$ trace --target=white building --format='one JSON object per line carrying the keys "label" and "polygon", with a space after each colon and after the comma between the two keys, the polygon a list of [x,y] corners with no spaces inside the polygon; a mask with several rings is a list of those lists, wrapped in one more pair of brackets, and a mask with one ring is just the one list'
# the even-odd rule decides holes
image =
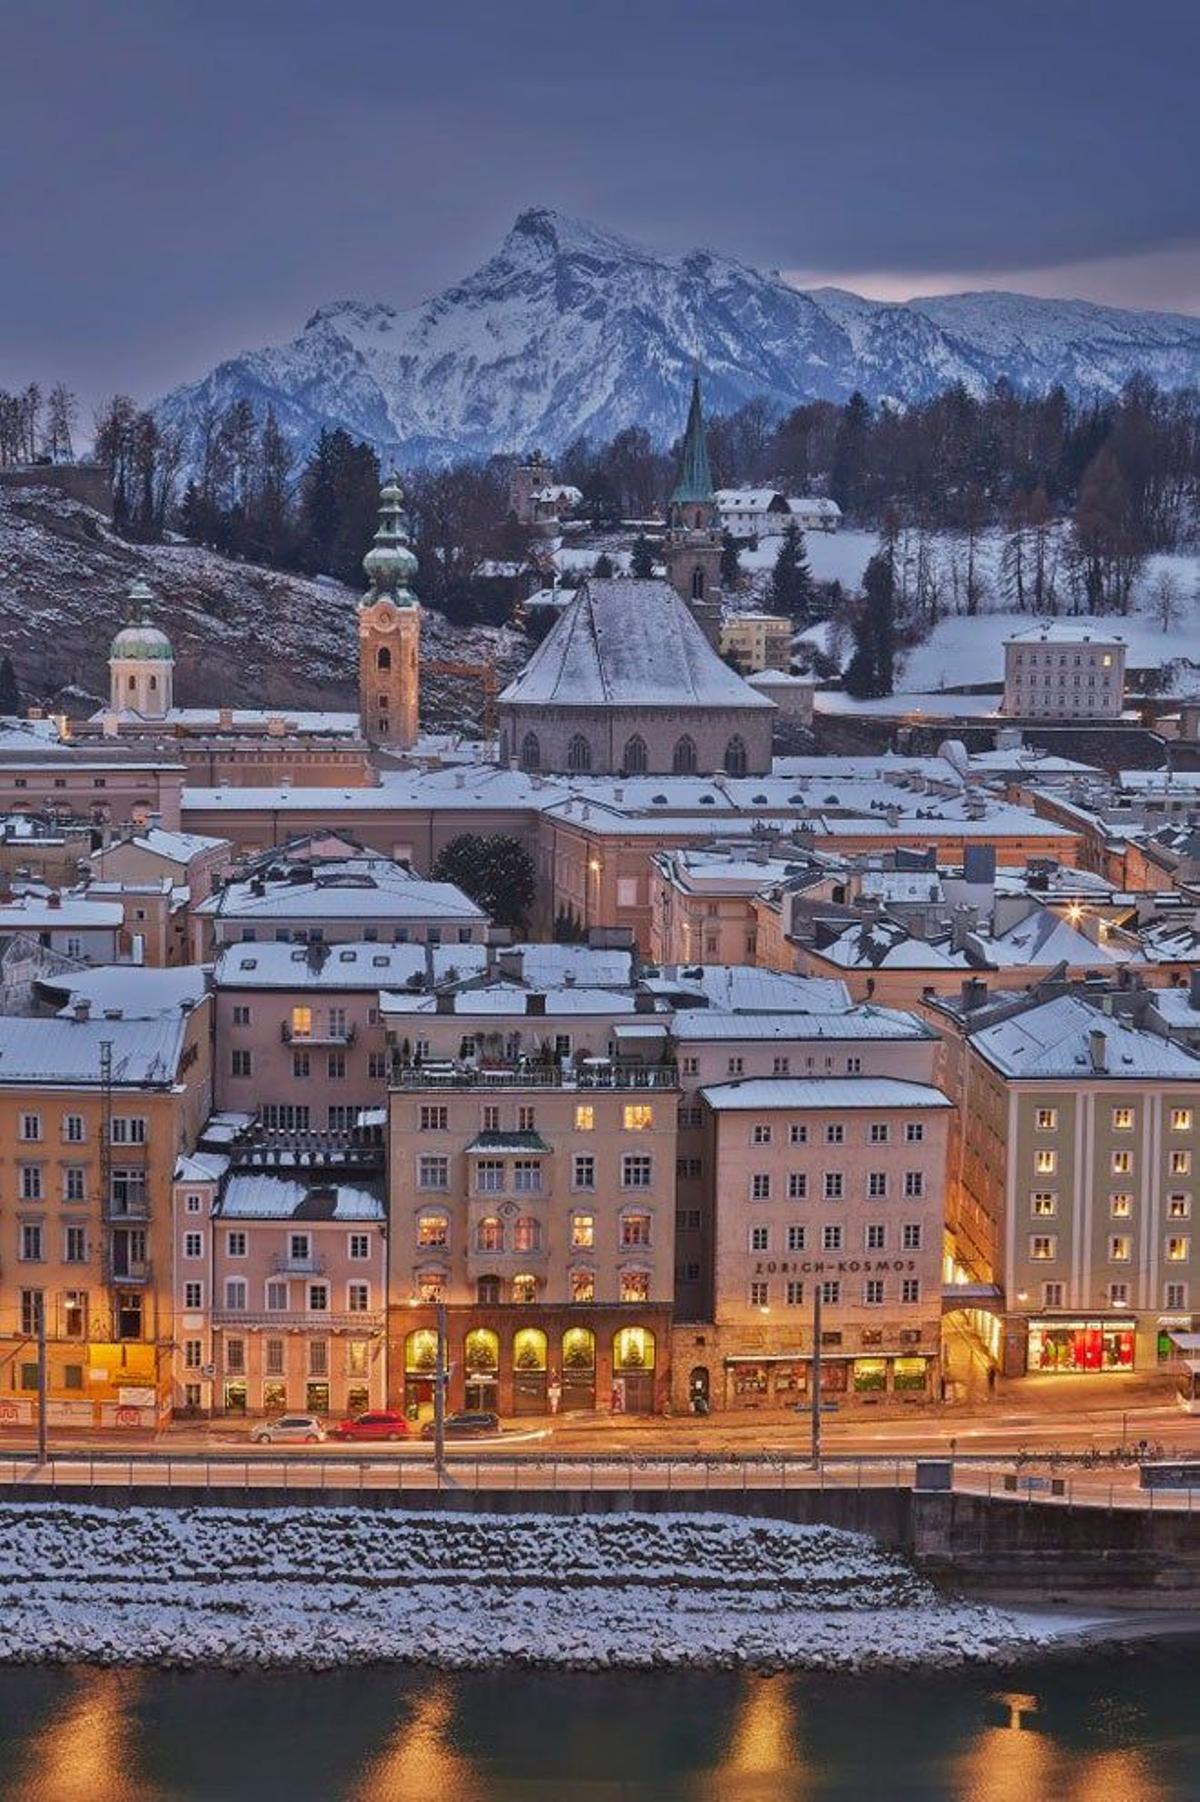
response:
{"label": "white building", "polygon": [[1090,619],[1048,621],[1028,627],[1005,640],[1005,684],[1003,712],[1010,717],[1074,720],[1118,720],[1123,710],[1126,646],[1124,638]]}
{"label": "white building", "polygon": [[720,527],[736,537],[756,537],[781,536],[793,521],[803,530],[837,531],[842,519],[841,508],[831,499],[813,496],[791,497],[773,488],[718,489],[715,496]]}

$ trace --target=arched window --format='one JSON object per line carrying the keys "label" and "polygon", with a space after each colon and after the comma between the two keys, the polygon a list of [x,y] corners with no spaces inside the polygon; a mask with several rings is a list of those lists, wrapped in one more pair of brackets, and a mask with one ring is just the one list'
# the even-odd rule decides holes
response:
{"label": "arched window", "polygon": [[476,1247],[478,1251],[486,1253],[502,1252],[504,1248],[504,1228],[501,1219],[495,1216],[486,1216],[479,1221],[476,1230]]}
{"label": "arched window", "polygon": [[378,649],[377,653],[376,662],[378,670],[390,670],[392,666],[391,649],[385,646]]}
{"label": "arched window", "polygon": [[573,1326],[564,1332],[562,1340],[562,1362],[565,1370],[594,1371],[596,1346],[594,1333],[587,1327]]}
{"label": "arched window", "polygon": [[150,674],[148,681],[148,686],[151,691],[157,690],[157,676]]}
{"label": "arched window", "polygon": [[653,1370],[655,1366],[655,1335],[650,1329],[632,1326],[621,1329],[614,1335],[612,1353],[613,1369],[620,1372],[631,1372]]}
{"label": "arched window", "polygon": [[136,691],[136,678],[132,675],[127,678],[127,686],[130,692]]}
{"label": "arched window", "polygon": [[685,735],[678,740],[674,749],[672,771],[676,774],[695,774],[697,767],[697,756],[695,744],[691,738]]}
{"label": "arched window", "polygon": [[517,1330],[513,1340],[513,1364],[515,1370],[544,1371],[547,1367],[547,1335],[542,1329],[530,1327]]}
{"label": "arched window", "polygon": [[576,734],[570,740],[567,752],[568,771],[583,773],[590,772],[592,765],[591,748],[586,738],[581,734]]}
{"label": "arched window", "polygon": [[527,1273],[515,1274],[512,1280],[512,1299],[514,1303],[524,1304],[535,1303],[537,1299],[538,1287],[538,1280],[535,1275]]}
{"label": "arched window", "polygon": [[535,1252],[541,1249],[541,1225],[537,1218],[532,1216],[520,1216],[513,1222],[513,1249],[518,1252]]}
{"label": "arched window", "polygon": [[635,735],[626,742],[623,755],[623,769],[628,774],[641,774],[647,771],[647,747],[640,735]]}
{"label": "arched window", "polygon": [[495,1332],[486,1328],[475,1328],[466,1335],[464,1343],[464,1363],[467,1374],[472,1375],[497,1371],[499,1364],[499,1339]]}
{"label": "arched window", "polygon": [[735,735],[727,744],[724,760],[724,767],[727,774],[734,776],[744,776],[747,771],[747,753],[745,743],[739,735]]}
{"label": "arched window", "polygon": [[691,581],[691,592],[693,600],[700,600],[704,599],[705,583],[703,567],[697,566],[693,569]]}
{"label": "arched window", "polygon": [[405,1370],[408,1375],[427,1375],[436,1371],[437,1351],[437,1334],[432,1328],[422,1328],[408,1334],[405,1341]]}
{"label": "arched window", "polygon": [[528,770],[536,770],[540,768],[540,744],[537,735],[533,732],[527,732],[522,739],[521,743],[520,758],[521,768]]}

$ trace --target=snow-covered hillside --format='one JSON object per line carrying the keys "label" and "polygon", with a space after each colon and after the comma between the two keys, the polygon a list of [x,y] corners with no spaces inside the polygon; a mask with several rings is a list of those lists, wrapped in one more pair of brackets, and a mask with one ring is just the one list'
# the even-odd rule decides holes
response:
{"label": "snow-covered hillside", "polygon": [[843,400],[858,387],[871,398],[913,403],[958,380],[981,395],[1003,374],[1019,387],[1115,392],[1137,368],[1169,387],[1200,381],[1200,319],[998,294],[967,294],[891,306],[830,288],[801,293],[781,279],[705,250],[665,257],[546,209],[523,212],[494,258],[457,285],[412,310],[354,300],[323,306],[293,342],[236,356],[161,402],[160,416],[192,433],[206,409],[246,397],[262,410],[269,402],[295,445],[306,449],[323,425],[341,426],[405,464],[540,447],[553,453],[581,432],[599,440],[636,423],[665,443],[680,430],[691,368],[700,361],[711,411],[728,412],[750,397],[765,396],[782,408],[813,398]]}
{"label": "snow-covered hillside", "polygon": [[[160,601],[154,616],[169,634],[176,654],[175,694],[179,705],[220,704],[290,708],[354,706],[357,658],[355,610],[359,594],[331,580],[297,577],[230,560],[189,544],[135,546],[116,535],[101,514],[54,491],[0,489],[0,649],[14,659],[25,700],[52,700],[69,684],[82,691],[77,701],[108,699],[107,655],[112,636],[125,617],[127,591],[132,580],[143,575]],[[530,653],[527,639],[507,629],[453,629],[438,614],[424,613],[422,647],[428,656],[471,660],[494,655],[501,681],[516,671]],[[444,727],[471,723],[479,707],[476,693],[444,682],[426,684],[423,711],[428,723]]]}

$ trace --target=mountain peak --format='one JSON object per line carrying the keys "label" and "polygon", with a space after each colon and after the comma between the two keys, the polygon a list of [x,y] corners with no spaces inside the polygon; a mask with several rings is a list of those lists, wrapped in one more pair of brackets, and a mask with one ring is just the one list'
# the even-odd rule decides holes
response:
{"label": "mountain peak", "polygon": [[505,242],[504,249],[535,250],[542,254],[567,256],[577,254],[599,256],[609,260],[631,257],[644,258],[647,253],[629,240],[549,207],[534,207],[523,210],[518,216]]}
{"label": "mountain peak", "polygon": [[347,299],[325,304],[314,311],[305,323],[304,330],[308,331],[325,324],[333,324],[341,328],[349,326],[359,331],[389,329],[399,316],[395,308],[385,302],[369,302]]}

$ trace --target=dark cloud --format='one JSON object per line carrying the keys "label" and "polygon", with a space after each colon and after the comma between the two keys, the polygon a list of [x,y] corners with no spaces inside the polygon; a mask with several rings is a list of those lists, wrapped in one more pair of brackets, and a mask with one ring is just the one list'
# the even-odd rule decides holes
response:
{"label": "dark cloud", "polygon": [[1005,0],[1001,6],[949,0],[553,0],[461,0],[435,8],[423,0],[6,0],[0,20],[0,383],[62,375],[93,396],[119,384],[147,396],[241,346],[292,334],[315,304],[348,294],[413,302],[481,261],[524,205],[553,204],[668,249],[708,244],[765,265],[919,288],[949,272],[975,286],[1005,272],[1120,269],[1114,292],[1128,303],[1186,305],[1188,292],[1161,280],[1199,245],[1195,84],[1200,13],[1191,0]]}

